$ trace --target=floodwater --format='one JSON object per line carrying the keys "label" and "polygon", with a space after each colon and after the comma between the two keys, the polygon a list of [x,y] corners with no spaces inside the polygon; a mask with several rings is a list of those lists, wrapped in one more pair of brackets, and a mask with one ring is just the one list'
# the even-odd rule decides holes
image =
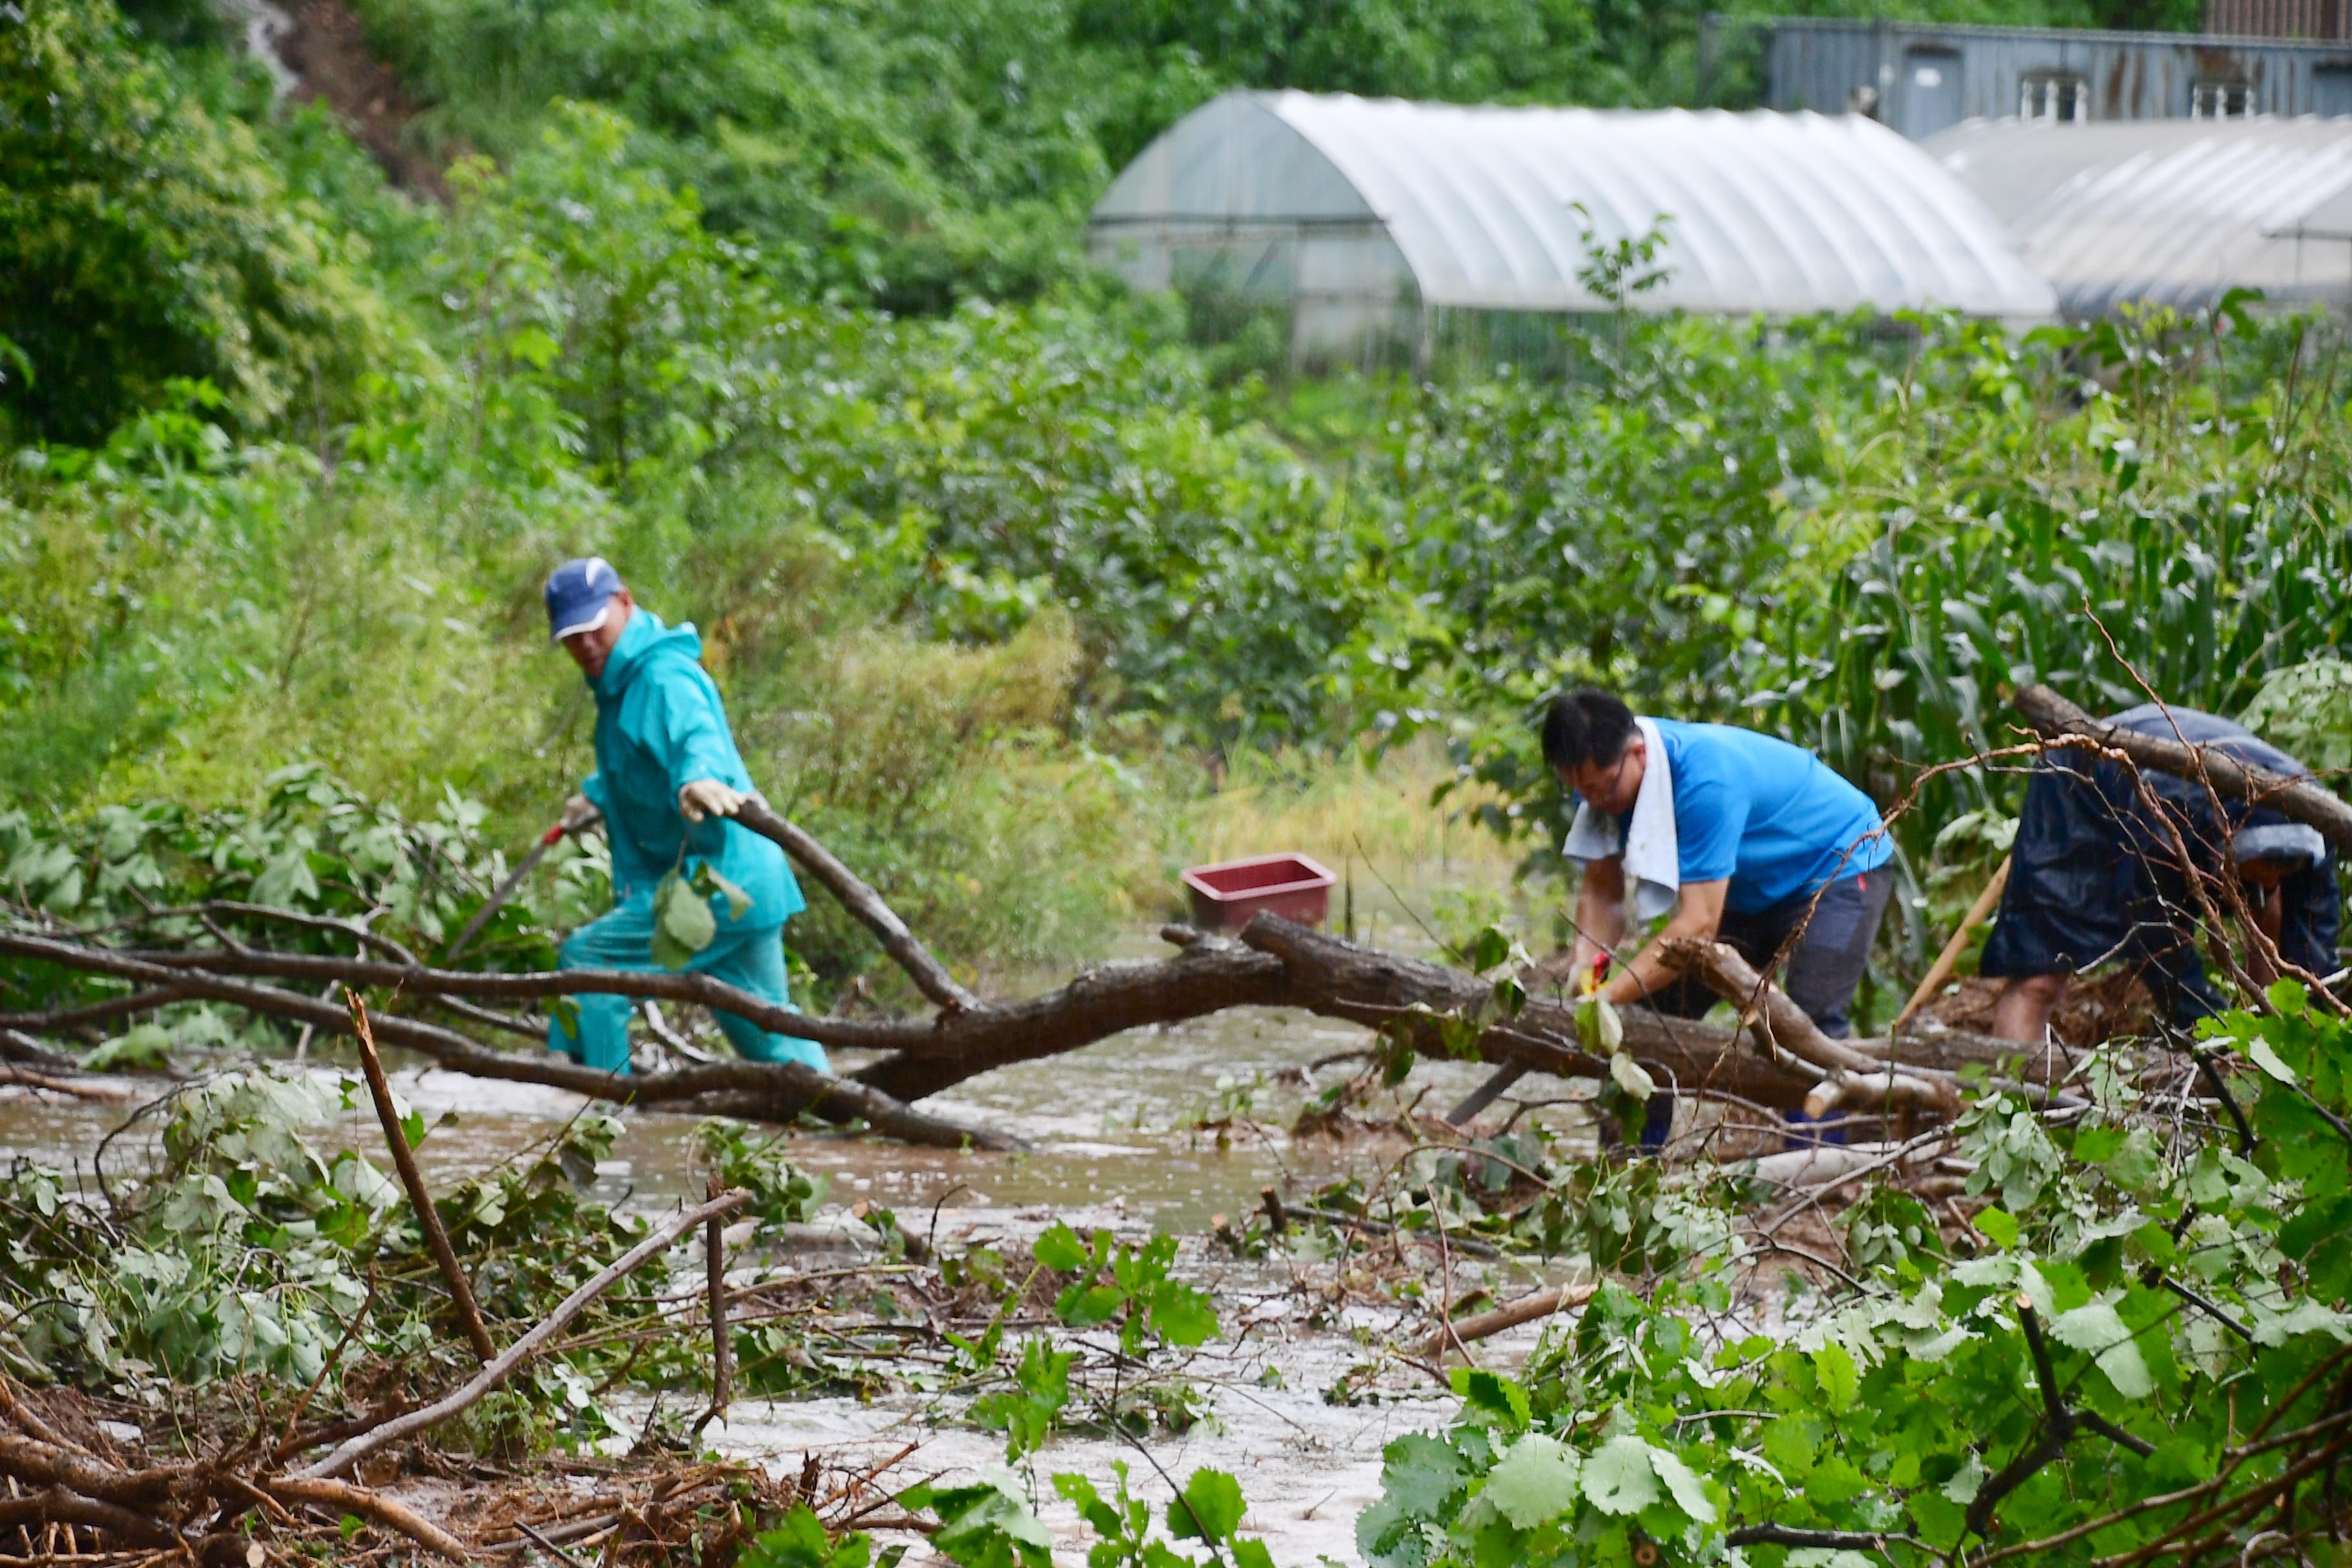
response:
{"label": "floodwater", "polygon": [[[1139,1494],[1164,1504],[1170,1486],[1204,1465],[1235,1473],[1252,1504],[1247,1524],[1285,1564],[1354,1561],[1353,1521],[1378,1494],[1381,1448],[1401,1433],[1443,1426],[1452,1408],[1424,1373],[1391,1362],[1373,1382],[1371,1403],[1328,1404],[1324,1394],[1392,1334],[1416,1331],[1419,1313],[1354,1309],[1316,1326],[1285,1265],[1242,1263],[1204,1245],[1214,1215],[1244,1215],[1269,1183],[1300,1194],[1349,1170],[1370,1175],[1395,1148],[1286,1136],[1299,1106],[1353,1063],[1306,1071],[1316,1059],[1365,1047],[1367,1031],[1296,1012],[1250,1010],[1117,1037],[1071,1054],[998,1070],[924,1103],[937,1114],[1018,1134],[1033,1149],[1013,1156],[908,1148],[871,1140],[795,1134],[793,1161],[827,1179],[835,1209],[862,1199],[894,1209],[903,1227],[951,1250],[983,1241],[1028,1238],[1055,1220],[1136,1236],[1160,1230],[1183,1237],[1179,1267],[1216,1296],[1225,1330],[1188,1368],[1209,1394],[1213,1420],[1137,1445],[1107,1436],[1059,1437],[1032,1461],[1041,1515],[1063,1535],[1059,1561],[1083,1561],[1083,1531],[1045,1478],[1077,1469],[1108,1489],[1113,1462],[1126,1461]],[[708,1436],[721,1450],[796,1474],[811,1448],[837,1462],[874,1466],[917,1444],[886,1476],[898,1486],[940,1475],[951,1482],[1002,1462],[1002,1438],[956,1423],[932,1394],[741,1401]],[[436,1186],[484,1172],[541,1139],[586,1105],[575,1095],[529,1086],[494,1083],[411,1065],[394,1072],[396,1089],[437,1126],[419,1155]],[[698,1187],[688,1117],[632,1110],[597,1184],[605,1200],[667,1209]],[[125,1119],[125,1105],[59,1102],[0,1089],[0,1159],[26,1153],[86,1172],[101,1139]],[[1478,1082],[1481,1067],[1423,1063],[1402,1092],[1444,1106]],[[1530,1327],[1480,1346],[1483,1363],[1509,1365],[1538,1336]],[[1526,1266],[1502,1264],[1487,1284],[1505,1300],[1545,1282]],[[362,1090],[340,1131],[356,1147],[371,1147],[378,1135]],[[144,1124],[108,1152],[110,1171],[134,1162]],[[1121,956],[1146,957],[1164,949],[1141,933],[1121,942]],[[805,1268],[840,1267],[840,1253],[810,1252]],[[1479,1281],[1461,1268],[1458,1289]]]}

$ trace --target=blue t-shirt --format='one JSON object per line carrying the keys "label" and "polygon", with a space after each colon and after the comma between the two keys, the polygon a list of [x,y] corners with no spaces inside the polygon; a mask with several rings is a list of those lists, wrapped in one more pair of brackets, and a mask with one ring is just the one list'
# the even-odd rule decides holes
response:
{"label": "blue t-shirt", "polygon": [[[1807,751],[1778,739],[1735,727],[1656,720],[1671,771],[1680,879],[1685,884],[1728,879],[1725,907],[1735,913],[1754,913],[1793,898],[1809,895],[1831,880],[1874,869],[1891,859],[1891,844],[1872,800]],[[1630,814],[1621,820],[1621,834],[1630,828]]]}

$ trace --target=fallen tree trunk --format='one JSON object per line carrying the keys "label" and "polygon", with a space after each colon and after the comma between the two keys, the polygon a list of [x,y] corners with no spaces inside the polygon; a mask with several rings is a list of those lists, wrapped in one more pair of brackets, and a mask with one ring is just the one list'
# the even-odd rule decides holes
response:
{"label": "fallen tree trunk", "polygon": [[[1531,998],[1515,1016],[1498,1016],[1492,984],[1461,970],[1365,948],[1271,915],[1258,915],[1239,934],[1244,944],[1283,960],[1290,981],[1289,1005],[1382,1029],[1421,1055],[1438,1059],[1482,1059],[1498,1066],[1521,1065],[1561,1078],[1594,1078],[1607,1073],[1607,1063],[1583,1050],[1573,1005]],[[1811,1081],[1747,1049],[1735,1031],[1640,1009],[1624,1010],[1624,1048],[1654,1075],[1681,1093],[1717,1092],[1783,1109],[1800,1104]],[[1485,1027],[1465,1040],[1464,1023],[1479,1019]]]}
{"label": "fallen tree trunk", "polygon": [[[596,993],[692,1004],[733,1013],[762,1028],[877,1056],[842,1079],[792,1063],[709,1062],[638,1077],[600,1072],[551,1054],[494,1050],[454,1028],[381,1007],[376,1023],[384,1041],[419,1050],[447,1069],[554,1087],[609,1100],[773,1121],[810,1115],[936,1146],[1013,1148],[1014,1140],[927,1115],[908,1105],[983,1072],[1068,1051],[1138,1026],[1174,1024],[1235,1006],[1294,1007],[1375,1027],[1419,1054],[1573,1077],[1598,1077],[1607,1066],[1583,1050],[1573,1005],[1556,996],[1501,1008],[1488,982],[1455,969],[1367,948],[1264,915],[1232,940],[1167,927],[1182,951],[1168,961],[1101,966],[1040,997],[991,1004],[961,984],[874,890],[797,826],[755,801],[738,818],[780,845],[856,917],[940,1011],[926,1018],[873,1019],[805,1016],[697,973],[578,970],[518,974],[427,968],[404,948],[359,924],[251,904],[207,907],[348,938],[379,957],[286,952],[235,941],[206,918],[218,947],[142,951],[102,946],[25,910],[15,931],[0,929],[0,953],[112,976],[143,988],[123,997],[6,1017],[0,1054],[60,1067],[26,1031],[77,1027],[187,999],[214,1000],[344,1034],[350,1016],[324,1000],[257,979],[372,988],[487,1028],[530,1033],[530,1025],[477,1005]],[[1926,1026],[1882,1040],[1830,1041],[1730,951],[1706,943],[1683,956],[1738,1005],[1760,1048],[1749,1048],[1741,1032],[1633,1008],[1623,1011],[1624,1047],[1672,1093],[1729,1097],[1769,1108],[1899,1107],[1944,1118],[1958,1105],[1950,1073],[1962,1066],[2013,1063],[2020,1079],[2045,1081],[2065,1065],[2011,1044]],[[2026,688],[2018,705],[2045,733],[2115,748],[2144,764],[2209,780],[2221,792],[2262,799],[2352,849],[2352,809],[2315,785],[2252,769],[2216,750],[2113,731],[2042,687]]]}
{"label": "fallen tree trunk", "polygon": [[[552,1053],[495,1051],[451,1030],[406,1017],[382,1015],[372,1019],[382,1041],[416,1049],[446,1068],[498,1079],[535,1083],[621,1103],[667,1104],[683,1110],[788,1122],[805,1113],[838,1123],[856,1121],[910,1142],[943,1147],[1015,1148],[1018,1141],[926,1115],[856,1080],[829,1077],[798,1063],[720,1062],[639,1077],[592,1069]],[[167,977],[191,997],[218,1001],[348,1036],[353,1027],[348,1012],[313,997],[189,967],[176,968],[101,948],[0,931],[0,952],[137,981]],[[276,959],[308,975],[320,965],[350,964],[354,984],[381,985],[376,970],[478,980],[562,981],[570,975],[485,976],[465,972],[420,971],[309,955],[263,954],[249,949],[241,953],[176,955],[184,960],[223,960],[266,971]],[[616,979],[673,979],[677,976],[613,976]],[[538,994],[566,994],[561,984]]]}
{"label": "fallen tree trunk", "polygon": [[[1519,1065],[1559,1077],[1596,1077],[1607,1067],[1581,1048],[1573,1006],[1541,997],[1504,1016],[1486,981],[1446,966],[1370,949],[1270,916],[1258,917],[1234,941],[1173,927],[1164,932],[1182,949],[1167,961],[1106,964],[1043,996],[896,1021],[799,1016],[699,974],[578,970],[509,975],[254,948],[139,952],[0,930],[0,953],[56,963],[349,1035],[349,1012],[304,992],[257,983],[259,977],[312,985],[331,981],[418,1002],[453,995],[507,1000],[603,992],[698,1003],[840,1047],[876,1050],[880,1058],[838,1079],[796,1065],[726,1060],[635,1077],[596,1071],[549,1052],[494,1050],[443,1025],[380,1011],[373,1020],[383,1042],[419,1050],[447,1069],[552,1087],[609,1100],[778,1122],[807,1113],[932,1146],[1009,1149],[1013,1140],[924,1114],[906,1104],[998,1068],[1066,1052],[1135,1027],[1176,1023],[1237,1006],[1292,1007],[1384,1030],[1421,1055]],[[1623,1012],[1626,1048],[1674,1093],[1726,1096],[1782,1110],[1801,1106],[1823,1076],[1760,1056],[1737,1031],[1633,1008]],[[1882,1081],[1890,1047],[1911,1068],[2018,1057],[2018,1047],[1971,1037],[1924,1032],[1898,1042],[1842,1041],[1839,1069]]]}

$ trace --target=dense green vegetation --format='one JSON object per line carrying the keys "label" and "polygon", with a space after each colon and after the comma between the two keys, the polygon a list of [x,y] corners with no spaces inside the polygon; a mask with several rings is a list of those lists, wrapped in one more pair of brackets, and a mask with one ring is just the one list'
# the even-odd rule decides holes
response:
{"label": "dense green vegetation", "polygon": [[[1183,302],[1127,298],[1079,265],[1078,218],[1110,168],[1181,112],[1231,84],[1644,102],[1697,92],[1691,5],[916,5],[364,0],[365,16],[428,107],[412,133],[464,146],[446,208],[397,194],[320,112],[280,110],[190,5],[64,0],[0,19],[0,876],[38,918],[189,934],[157,907],[226,898],[352,917],[430,952],[583,770],[588,700],[541,630],[538,580],[562,555],[603,552],[659,611],[700,625],[755,775],[955,958],[1006,964],[1079,954],[1165,885],[1181,802],[1231,757],[1321,756],[1432,734],[1452,747],[1481,820],[1540,849],[1562,803],[1533,761],[1528,711],[1561,680],[1604,679],[1659,710],[1771,727],[1814,746],[1893,808],[1925,768],[2002,742],[2001,688],[2041,679],[2098,708],[2164,696],[2255,720],[2323,766],[2352,762],[2344,637],[2352,621],[2352,455],[2336,330],[2232,301],[2209,321],[2151,315],[2024,337],[1948,319],[1756,323],[1624,317],[1570,332],[1562,364],[1287,384],[1200,343]],[[1908,1562],[2047,1537],[2044,1554],[2156,1554],[2169,1531],[2235,1558],[2329,1503],[2345,1428],[2346,1025],[2285,990],[2208,1031],[2243,1130],[2126,1056],[2095,1059],[2054,1116],[1987,1088],[1956,1131],[1974,1218],[1954,1229],[1893,1188],[1845,1211],[1843,1285],[1792,1342],[1731,1316],[1747,1187],[1641,1163],[1539,1164],[1558,1236],[1616,1279],[1517,1381],[1465,1373],[1454,1426],[1400,1440],[1360,1543],[1380,1568],[1516,1562]],[[400,1261],[391,1309],[425,1321],[414,1224],[359,1162],[310,1152],[300,1086],[253,1077],[190,1100],[148,1179],[102,1212],[27,1166],[0,1194],[26,1224],[7,1357],[85,1378],[310,1375],[368,1259]],[[561,1161],[473,1186],[448,1215],[465,1246],[502,1260],[497,1315],[520,1321],[570,1278],[509,1267],[535,1225],[582,1237],[574,1272],[633,1234],[559,1181]],[[1162,1247],[1056,1233],[1035,1263],[1070,1279],[1058,1315],[1186,1344],[1214,1325]],[[1113,1563],[1257,1562],[1233,1479],[1204,1471],[1160,1521],[1119,1483],[1056,1477]],[[959,1346],[1003,1384],[976,1415],[1032,1453],[1071,1400],[1065,1351]],[[961,1562],[1043,1562],[1030,1500],[995,1484],[921,1496]],[[571,850],[484,942],[479,961],[530,966],[599,894],[593,856]],[[1985,769],[1938,775],[1897,826],[1922,878],[1944,822],[2014,800],[2013,778]],[[837,985],[874,958],[836,910],[795,923],[795,954]],[[242,1038],[226,1015],[188,1006],[100,1060]],[[2017,3],[1974,19],[2179,23],[2179,7]],[[767,1561],[863,1563],[803,1523]],[[253,1303],[209,1267],[253,1247],[271,1253]],[[772,1171],[768,1220],[808,1195]]]}
{"label": "dense green vegetation", "polygon": [[[1356,1522],[1357,1549],[1373,1568],[1719,1563],[1858,1568],[1870,1563],[2233,1562],[2321,1543],[2342,1517],[2333,1474],[2344,1456],[2352,1255],[2346,1245],[2345,1020],[2286,984],[2265,1005],[2206,1026],[2207,1046],[2250,1060],[2230,1081],[2243,1123],[2182,1121],[2126,1057],[2102,1053],[2075,1082],[2086,1103],[2051,1118],[2013,1095],[1985,1094],[1955,1128],[1974,1221],[1956,1232],[1891,1178],[1836,1216],[1845,1258],[1793,1324],[1760,1314],[1741,1283],[1760,1262],[1804,1253],[1773,1225],[1744,1228],[1752,1183],[1708,1167],[1677,1174],[1651,1161],[1542,1171],[1603,1282],[1589,1306],[1549,1330],[1516,1376],[1462,1365],[1450,1377],[1461,1404],[1445,1430],[1407,1433],[1386,1445],[1383,1494]],[[1114,1504],[1084,1475],[1052,1477],[1097,1537],[1089,1562],[1206,1568],[1187,1540],[1245,1567],[1268,1562],[1264,1544],[1230,1539],[1244,1505],[1232,1477],[1197,1471],[1157,1519],[1129,1497],[1122,1470]],[[1050,1539],[1014,1485],[1002,1483],[917,1494],[947,1524],[935,1543],[966,1568],[1047,1568]],[[1414,1217],[1434,1224],[1469,1163],[1431,1149],[1412,1175],[1431,1182]]]}
{"label": "dense green vegetation", "polygon": [[2196,26],[2199,0],[1913,0],[1894,5],[1599,0],[1305,0],[1240,5],[1229,0],[994,0],[948,8],[894,0],[663,1],[625,7],[580,0],[357,0],[375,38],[431,105],[416,132],[509,156],[525,149],[554,98],[596,100],[641,126],[645,159],[704,195],[715,227],[751,237],[780,280],[902,310],[936,311],[960,297],[1027,298],[1078,273],[1078,224],[1108,176],[1179,116],[1226,89],[1286,87],[1452,100],[1663,104],[1710,99],[1738,103],[1755,90],[1754,51],[1734,27],[1709,70],[1699,60],[1701,18],[1712,11],[1738,19],[1794,11],[2037,25]]}
{"label": "dense green vegetation", "polygon": [[[1891,805],[1914,768],[1999,739],[2001,683],[2046,678],[2097,705],[2134,696],[2098,627],[2168,697],[2234,712],[2264,678],[2341,639],[2351,462],[2336,416],[2334,337],[2233,307],[2219,327],[2155,319],[2018,339],[1960,321],[1746,323],[1630,317],[1569,342],[1566,369],[1271,385],[1192,345],[1181,303],[1126,299],[1061,260],[1014,279],[987,226],[1063,252],[1113,153],[1230,79],[1439,90],[1412,60],[1472,72],[1462,90],[1537,92],[1535,30],[1587,65],[1638,45],[1583,9],[1347,9],[1332,29],[1284,12],[963,13],[946,40],[940,13],[556,6],[524,49],[489,45],[503,11],[466,4],[379,17],[447,132],[509,155],[456,165],[446,211],[397,195],[317,111],[282,112],[214,48],[163,46],[95,0],[1,26],[10,210],[0,404],[20,452],[0,481],[0,706],[19,742],[0,761],[0,790],[66,814],[113,799],[247,800],[281,763],[315,759],[366,795],[423,807],[454,787],[519,839],[580,770],[587,702],[536,635],[533,584],[562,554],[602,550],[667,614],[700,624],[762,784],[869,868],[950,949],[1010,959],[1061,952],[1160,873],[1169,796],[1232,747],[1329,747],[1437,729],[1496,794],[1482,808],[1496,826],[1530,827],[1558,806],[1527,745],[1526,706],[1560,679],[1607,679],[1667,711],[1757,721],[1809,742]],[[873,181],[825,163],[874,151],[851,117],[800,127],[801,153],[728,170],[770,110],[814,113],[799,80],[823,79],[906,137],[890,165],[971,219],[849,220]],[[960,110],[1013,38],[1097,62],[1038,72],[1038,93],[1097,92],[1088,112],[1019,101],[1084,150],[1049,158],[1016,126]],[[955,308],[893,317],[826,269],[825,246],[867,247],[859,277],[945,267],[905,301]],[[1915,856],[1955,807],[1999,801],[1999,780],[1952,776],[1902,831]],[[1101,104],[1174,61],[1193,75],[1112,131]],[[1034,190],[939,160],[947,147],[1016,165]],[[1319,51],[1353,27],[1389,43],[1348,53],[1352,77]],[[465,79],[459,62],[542,75]],[[828,50],[822,70],[761,50]]]}

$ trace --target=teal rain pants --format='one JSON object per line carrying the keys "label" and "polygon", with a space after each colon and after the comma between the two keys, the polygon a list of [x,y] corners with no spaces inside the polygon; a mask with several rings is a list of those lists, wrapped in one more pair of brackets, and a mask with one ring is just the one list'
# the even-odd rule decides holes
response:
{"label": "teal rain pants", "polygon": [[[723,922],[718,934],[686,967],[780,1005],[791,1006],[781,924],[729,931]],[[652,889],[647,890],[577,930],[560,945],[560,967],[660,972],[649,951],[653,932]],[[565,1026],[562,1009],[551,1010],[548,1047],[595,1069],[626,1073],[630,1068],[626,1029],[633,1001],[615,994],[575,994],[578,1036]],[[742,1058],[764,1062],[799,1062],[823,1072],[831,1070],[824,1052],[815,1042],[768,1032],[737,1015],[713,1010],[719,1027]]]}

